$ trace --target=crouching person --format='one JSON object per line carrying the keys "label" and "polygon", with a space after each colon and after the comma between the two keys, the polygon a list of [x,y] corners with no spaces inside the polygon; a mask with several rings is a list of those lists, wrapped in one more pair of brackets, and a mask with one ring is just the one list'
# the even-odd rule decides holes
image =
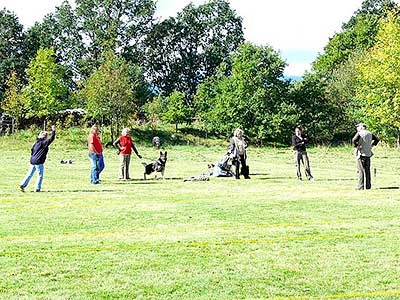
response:
{"label": "crouching person", "polygon": [[[246,151],[247,147],[247,143],[243,136],[244,131],[238,128],[234,131],[234,135],[231,141],[229,148],[229,156],[233,159],[232,164],[235,165],[235,178],[240,180],[240,174],[242,174],[245,179],[250,179],[249,174],[249,168],[246,163],[247,155]],[[241,167],[241,173],[240,170],[240,165]]]}
{"label": "crouching person", "polygon": [[54,141],[56,132],[56,128],[53,124],[50,138],[48,138],[48,134],[45,130],[40,132],[38,138],[31,149],[30,168],[27,173],[25,177],[22,181],[20,185],[20,191],[24,192],[32,177],[37,170],[38,176],[35,186],[35,191],[40,193],[44,177],[44,165],[47,155],[49,149],[49,145]]}

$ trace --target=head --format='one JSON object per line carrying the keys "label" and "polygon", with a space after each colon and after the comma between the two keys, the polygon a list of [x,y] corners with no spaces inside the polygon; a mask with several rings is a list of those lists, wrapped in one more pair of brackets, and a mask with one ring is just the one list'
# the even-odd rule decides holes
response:
{"label": "head", "polygon": [[295,133],[297,136],[301,136],[302,132],[302,128],[299,126],[298,125],[295,129]]}
{"label": "head", "polygon": [[47,138],[48,137],[48,133],[45,131],[41,131],[38,136],[38,139],[43,139],[43,140]]}
{"label": "head", "polygon": [[100,132],[100,126],[96,124],[97,125],[93,125],[90,130],[90,133],[93,134],[99,134]]}
{"label": "head", "polygon": [[123,128],[122,133],[123,136],[128,136],[129,134],[129,129],[127,128]]}
{"label": "head", "polygon": [[164,164],[167,160],[167,151],[160,151],[160,159]]}
{"label": "head", "polygon": [[356,125],[356,128],[358,132],[362,130],[365,130],[366,128],[366,124],[362,123],[360,123]]}
{"label": "head", "polygon": [[238,138],[242,138],[244,133],[243,130],[242,130],[238,128],[234,131],[234,136]]}

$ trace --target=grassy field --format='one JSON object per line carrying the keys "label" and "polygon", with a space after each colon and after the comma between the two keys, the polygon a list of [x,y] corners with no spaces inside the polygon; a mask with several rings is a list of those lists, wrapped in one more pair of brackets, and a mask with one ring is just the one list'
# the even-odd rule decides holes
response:
{"label": "grassy field", "polygon": [[[89,161],[83,145],[67,145],[61,140],[55,140],[46,162],[43,192],[34,194],[32,181],[25,194],[16,189],[28,167],[30,140],[20,141],[6,138],[0,142],[0,163],[2,174],[0,181],[0,299],[241,299],[344,299],[349,298],[376,299],[400,299],[400,202],[399,151],[377,147],[371,164],[377,170],[371,191],[356,191],[356,167],[349,148],[312,148],[309,152],[315,182],[296,182],[291,149],[250,148],[248,153],[252,180],[238,180],[227,178],[213,178],[208,182],[183,182],[183,178],[205,172],[207,163],[217,160],[225,151],[223,147],[194,147],[184,146],[168,147],[169,157],[165,180],[142,180],[142,166],[136,157],[131,164],[132,181],[118,181],[118,157],[111,149],[105,152],[106,168],[102,176],[102,185],[89,185]],[[150,148],[139,147],[145,157],[157,159],[157,152]],[[73,165],[60,165],[61,159],[73,159]]]}

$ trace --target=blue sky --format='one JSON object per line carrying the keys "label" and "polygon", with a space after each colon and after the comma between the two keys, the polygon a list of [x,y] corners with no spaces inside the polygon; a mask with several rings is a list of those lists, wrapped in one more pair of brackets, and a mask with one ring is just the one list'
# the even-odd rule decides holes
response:
{"label": "blue sky", "polygon": [[[361,6],[362,0],[229,0],[232,8],[236,10],[237,14],[243,17],[245,39],[258,45],[269,45],[280,52],[289,65],[284,72],[289,76],[301,76],[305,70],[310,70],[310,64],[323,49],[335,32],[340,31],[341,25],[351,17],[354,11]],[[45,14],[52,12],[56,6],[61,4],[62,0],[0,0],[0,8],[4,7],[15,12],[24,26],[28,27],[41,20]],[[203,4],[207,0],[158,0],[156,16],[161,19],[173,16],[191,1],[196,5]],[[69,0],[72,4],[74,0]]]}

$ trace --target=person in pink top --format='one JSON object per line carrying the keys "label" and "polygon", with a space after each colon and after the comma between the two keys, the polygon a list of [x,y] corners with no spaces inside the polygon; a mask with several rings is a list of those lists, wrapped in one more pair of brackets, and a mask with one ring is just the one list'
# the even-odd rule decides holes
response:
{"label": "person in pink top", "polygon": [[113,144],[118,150],[120,157],[120,166],[119,179],[126,179],[124,180],[130,179],[129,172],[129,167],[132,150],[134,151],[137,156],[141,159],[142,157],[141,155],[136,148],[132,141],[132,139],[130,135],[129,134],[129,129],[125,127],[122,131],[122,134]]}
{"label": "person in pink top", "polygon": [[103,170],[105,166],[104,161],[102,145],[100,139],[99,140],[100,126],[98,125],[92,125],[87,141],[89,153],[89,157],[91,161],[91,165],[90,182],[93,184],[100,184],[100,174]]}

